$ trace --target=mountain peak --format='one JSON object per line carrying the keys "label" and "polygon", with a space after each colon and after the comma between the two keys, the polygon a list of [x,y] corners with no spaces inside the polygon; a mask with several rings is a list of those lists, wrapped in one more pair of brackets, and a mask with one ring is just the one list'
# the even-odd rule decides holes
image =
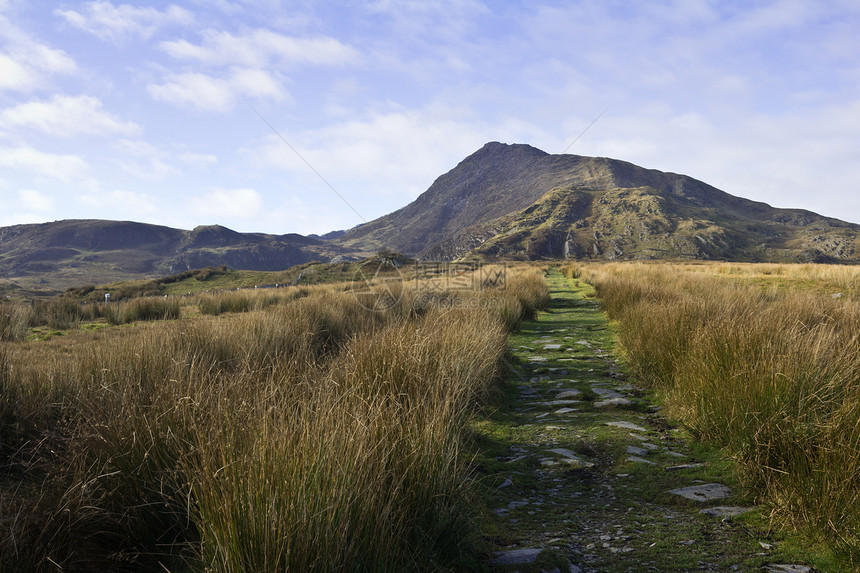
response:
{"label": "mountain peak", "polygon": [[855,261],[855,245],[860,244],[860,227],[804,211],[777,209],[765,204],[736,197],[688,176],[654,170],[610,158],[548,153],[526,144],[508,144],[490,141],[439,178],[412,203],[399,210],[348,231],[338,242],[348,248],[371,253],[383,247],[421,258],[448,259],[467,257],[559,258],[564,257],[607,259],[690,258],[759,261]]}

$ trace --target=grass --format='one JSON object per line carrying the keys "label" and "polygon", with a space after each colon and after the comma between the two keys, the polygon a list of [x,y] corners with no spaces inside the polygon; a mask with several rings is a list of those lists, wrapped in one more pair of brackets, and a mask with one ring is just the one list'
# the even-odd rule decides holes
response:
{"label": "grass", "polygon": [[[508,336],[510,379],[496,408],[474,423],[479,453],[476,460],[482,474],[486,507],[484,534],[499,549],[544,548],[537,563],[494,567],[492,571],[531,573],[553,569],[568,570],[568,562],[588,571],[760,571],[765,563],[808,563],[831,573],[854,570],[805,536],[771,530],[766,506],[727,521],[698,514],[702,506],[666,493],[670,490],[699,482],[718,482],[731,487],[733,497],[710,504],[754,506],[753,495],[746,491],[725,451],[712,443],[698,441],[684,425],[674,425],[649,406],[657,391],[642,391],[633,377],[625,393],[635,403],[623,407],[604,409],[591,406],[598,397],[594,387],[619,388],[627,385],[628,368],[612,354],[620,324],[608,322],[598,306],[594,289],[576,276],[575,268],[567,268],[572,278],[563,279],[552,269],[548,278],[553,303]],[[640,433],[658,448],[644,456],[656,465],[628,462],[628,446],[642,444],[627,431],[607,426],[605,422],[625,420],[646,428]],[[567,468],[540,464],[553,448],[567,448],[592,466]],[[581,402],[570,405],[575,411],[563,413],[550,404],[561,388],[579,390]],[[696,462],[695,467],[669,471],[665,468],[687,462]]]}
{"label": "grass", "polygon": [[619,337],[632,373],[659,393],[671,414],[685,423],[696,437],[726,448],[737,462],[743,481],[759,502],[770,506],[772,519],[781,525],[802,530],[812,538],[822,540],[854,566],[860,561],[860,410],[860,304],[856,297],[856,268],[803,265],[731,265],[609,264],[573,268],[594,283],[608,315],[618,323]]}
{"label": "grass", "polygon": [[147,308],[161,298],[120,302],[120,323],[136,313],[133,326],[73,329],[41,341],[0,342],[0,571],[41,570],[308,571],[479,570],[482,544],[473,518],[476,500],[467,451],[469,417],[486,402],[500,380],[507,331],[544,302],[547,293],[539,269],[508,270],[503,289],[483,285],[473,290],[435,290],[437,297],[422,297],[421,283],[404,284],[393,303],[369,309],[341,283],[254,293],[254,304],[221,308],[221,314],[192,312],[204,299],[187,297],[175,320],[137,323],[147,314],[172,313],[173,306]]}

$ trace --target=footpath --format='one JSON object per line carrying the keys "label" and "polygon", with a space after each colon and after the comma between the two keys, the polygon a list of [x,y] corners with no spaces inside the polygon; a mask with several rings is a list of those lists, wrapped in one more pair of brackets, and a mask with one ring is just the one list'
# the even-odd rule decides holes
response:
{"label": "footpath", "polygon": [[490,572],[547,573],[725,571],[811,572],[820,570],[804,563],[804,550],[768,530],[762,510],[743,498],[726,462],[717,452],[695,444],[685,430],[667,422],[645,392],[635,387],[614,355],[614,338],[590,287],[551,271],[548,277],[552,300],[550,308],[509,338],[512,377],[505,405],[475,425],[483,455],[477,461],[488,491],[485,536],[494,548],[487,561]]}

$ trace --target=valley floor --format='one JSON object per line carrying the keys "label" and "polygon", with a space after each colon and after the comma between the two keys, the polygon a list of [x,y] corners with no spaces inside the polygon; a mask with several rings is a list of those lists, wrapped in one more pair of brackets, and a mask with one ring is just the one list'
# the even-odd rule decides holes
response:
{"label": "valley floor", "polygon": [[[746,497],[720,453],[694,442],[683,428],[675,427],[625,373],[614,355],[614,337],[590,287],[551,271],[548,278],[552,299],[550,308],[509,337],[512,377],[505,406],[477,424],[479,444],[485,453],[477,460],[489,492],[484,533],[495,549],[489,557],[489,570],[501,572],[786,571],[836,571],[791,539],[768,529],[765,512]],[[680,495],[685,487],[690,499]]]}

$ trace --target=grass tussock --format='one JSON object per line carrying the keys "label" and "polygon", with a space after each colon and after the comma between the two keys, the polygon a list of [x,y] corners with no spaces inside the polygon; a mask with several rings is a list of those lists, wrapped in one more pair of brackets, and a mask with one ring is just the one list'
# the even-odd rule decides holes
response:
{"label": "grass tussock", "polygon": [[271,306],[309,295],[309,289],[305,287],[287,287],[280,291],[260,290],[248,289],[207,293],[197,295],[196,302],[199,311],[203,314],[216,316],[226,313],[236,313],[249,312],[253,310],[263,310]]}
{"label": "grass tussock", "polygon": [[[621,344],[635,376],[662,392],[670,412],[688,424],[700,437],[724,445],[738,461],[746,482],[782,523],[800,527],[828,541],[855,563],[860,563],[860,329],[860,302],[852,295],[857,272],[855,268],[778,265],[703,265],[611,264],[585,268],[611,318],[618,323]],[[810,287],[809,280],[818,281],[819,289]]]}
{"label": "grass tussock", "polygon": [[539,271],[510,272],[503,287],[441,293],[439,298],[423,298],[417,286],[404,286],[384,305],[371,305],[339,286],[318,286],[235,314],[189,316],[170,322],[140,323],[131,328],[102,329],[28,343],[2,343],[0,357],[0,571],[62,570],[317,571],[430,571],[479,569],[480,542],[474,529],[471,481],[465,452],[467,419],[498,381],[507,331],[546,296]]}

